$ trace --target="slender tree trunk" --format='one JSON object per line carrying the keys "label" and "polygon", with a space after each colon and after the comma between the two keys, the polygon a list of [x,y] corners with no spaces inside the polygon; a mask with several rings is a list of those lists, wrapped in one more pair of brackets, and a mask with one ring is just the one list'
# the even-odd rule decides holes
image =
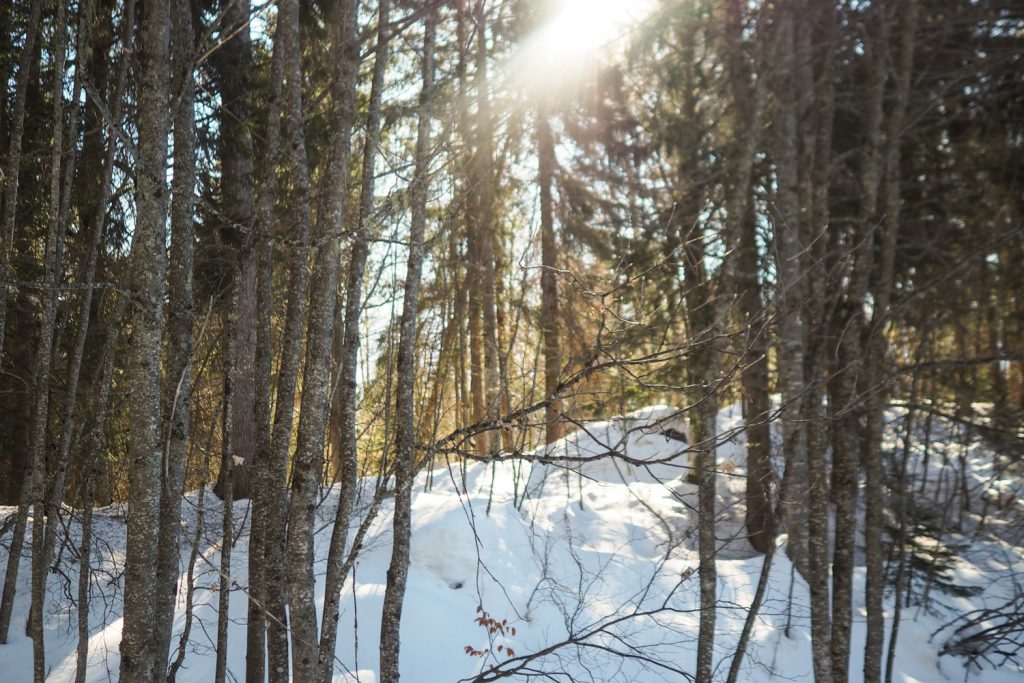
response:
{"label": "slender tree trunk", "polygon": [[[878,398],[877,388],[868,384],[872,379],[870,372],[864,372],[866,381],[857,383],[872,394],[868,399],[867,438],[864,444],[864,468],[866,476],[865,499],[866,612],[867,628],[864,655],[864,683],[880,683],[884,634],[883,596],[886,580],[882,539],[884,495],[884,473],[881,460],[880,439],[882,414],[880,408],[872,405]],[[860,243],[855,259],[853,315],[863,319],[863,304],[874,266],[873,237],[881,172],[881,156],[883,137],[883,110],[886,81],[891,5],[882,2],[876,10],[879,24],[875,38],[869,42],[868,90],[864,152],[861,169]],[[871,364],[869,343],[867,356],[858,360],[860,364]],[[875,305],[887,305],[876,300]],[[871,437],[877,431],[879,438]]]}
{"label": "slender tree trunk", "polygon": [[[286,0],[279,4],[278,28],[275,38],[275,53],[280,45],[285,86],[283,91],[284,145],[289,181],[286,201],[290,215],[290,223],[295,231],[284,333],[277,387],[277,401],[273,427],[270,458],[274,481],[280,481],[277,490],[268,495],[283,500],[293,429],[295,404],[305,324],[308,281],[308,259],[310,236],[309,176],[303,127],[301,52],[298,0]],[[268,567],[284,567],[285,522],[287,513],[283,506],[268,517],[267,545],[268,549]],[[279,658],[286,656],[286,651],[275,654],[272,643],[270,681],[287,680],[287,667]],[[275,572],[266,572],[268,592],[280,591],[279,603],[288,592],[282,576]]]}
{"label": "slender tree trunk", "polygon": [[[813,661],[816,681],[831,683],[834,669],[832,661],[832,626],[829,584],[829,507],[830,493],[826,447],[824,397],[826,306],[826,251],[830,229],[829,189],[834,102],[833,61],[836,22],[835,9],[815,6],[815,33],[801,40],[807,58],[823,65],[814,85],[814,104],[808,118],[814,142],[813,164],[810,170],[811,206],[803,233],[809,256],[806,269],[807,299],[804,307],[806,348],[805,363],[805,378],[808,384],[804,405],[810,484],[810,502],[808,532],[808,546],[811,571],[810,581]],[[811,47],[812,37],[817,37],[816,48]]]}
{"label": "slender tree trunk", "polygon": [[[326,595],[330,596],[324,610],[324,634],[336,639],[336,622],[338,618],[338,602],[348,569],[341,563],[348,541],[348,528],[355,502],[359,483],[356,422],[359,325],[361,314],[362,284],[369,247],[368,221],[373,208],[374,176],[377,148],[380,138],[382,91],[391,35],[389,30],[390,0],[381,0],[378,6],[378,31],[364,139],[360,193],[355,239],[350,257],[347,283],[342,347],[338,381],[338,459],[340,466],[341,492],[329,549]],[[333,668],[334,645],[323,639],[321,646],[321,675]]]}
{"label": "slender tree trunk", "polygon": [[235,314],[238,310],[238,282],[241,271],[236,267],[233,286],[233,297],[228,324],[228,354],[223,372],[224,382],[221,439],[222,500],[223,504],[219,563],[215,669],[214,676],[215,683],[225,683],[227,676],[227,659],[229,648],[228,631],[231,587],[231,559],[233,547],[233,494],[234,478],[232,472],[234,461],[234,376],[237,326]]}
{"label": "slender tree trunk", "polygon": [[157,649],[153,633],[156,591],[153,579],[157,572],[161,494],[161,366],[166,258],[167,185],[165,175],[170,118],[169,73],[170,4],[157,0],[144,0],[141,32],[138,127],[137,214],[130,259],[133,300],[130,355],[126,376],[133,393],[129,406],[129,505],[124,596],[124,621],[121,648],[120,680],[124,683],[143,683],[151,679]]}
{"label": "slender tree trunk", "polygon": [[747,438],[746,525],[751,543],[758,552],[766,553],[774,549],[774,513],[771,499],[772,473],[769,410],[767,319],[760,280],[756,217],[753,211],[753,163],[760,140],[765,91],[762,78],[752,83],[750,58],[744,54],[744,5],[738,0],[731,0],[727,8],[726,27],[726,47],[729,89],[735,111],[733,127],[737,135],[742,135],[734,146],[734,171],[731,176],[727,210],[729,243],[737,267],[730,271],[745,329],[742,339],[745,430]]}
{"label": "slender tree trunk", "polygon": [[795,43],[797,5],[787,4],[778,9],[776,70],[778,101],[775,123],[775,141],[777,186],[773,216],[778,279],[778,353],[779,383],[782,405],[781,414],[785,471],[781,494],[781,505],[789,538],[787,550],[802,576],[808,577],[807,504],[809,493],[806,434],[801,421],[801,406],[804,388],[804,334],[801,311],[804,285],[801,258],[803,247],[800,236],[798,142],[798,105],[795,78],[797,63]]}
{"label": "slender tree trunk", "polygon": [[426,206],[429,181],[431,119],[430,106],[434,74],[434,47],[436,27],[436,9],[426,12],[422,65],[422,87],[419,105],[414,177],[411,186],[411,211],[410,246],[407,264],[397,363],[396,419],[394,540],[382,610],[382,622],[380,636],[380,674],[382,683],[397,683],[399,679],[400,625],[410,560],[412,486],[416,470],[416,440],[414,396],[416,336],[421,274],[424,257],[424,237],[426,221]]}
{"label": "slender tree trunk", "polygon": [[[486,0],[476,0],[475,15],[477,30],[475,83],[477,95],[477,122],[475,172],[474,178],[477,185],[476,246],[479,256],[481,318],[483,343],[484,417],[489,420],[495,419],[500,415],[502,391],[499,369],[498,329],[496,287],[495,233],[493,198],[494,194],[493,125],[489,92],[486,14]],[[494,453],[500,446],[497,433],[491,429],[483,435],[485,453]]]}
{"label": "slender tree trunk", "polygon": [[[887,576],[884,570],[883,517],[885,474],[881,450],[887,392],[884,387],[887,361],[885,333],[893,288],[896,244],[900,225],[901,194],[900,179],[900,143],[909,97],[913,67],[918,7],[916,0],[908,0],[899,4],[902,9],[899,58],[894,101],[887,120],[884,197],[885,218],[882,224],[880,267],[873,296],[874,305],[865,361],[866,385],[871,393],[867,402],[865,465],[867,480],[867,510],[865,526],[865,541],[867,557],[867,589],[868,629],[865,656],[865,680],[871,683],[881,682],[884,630],[883,600]],[[882,39],[888,39],[891,11],[889,6],[882,6]],[[879,75],[882,85],[884,90],[884,77]],[[887,54],[878,59],[887,59]]]}
{"label": "slender tree trunk", "polygon": [[267,124],[261,176],[255,214],[257,273],[257,291],[256,402],[257,443],[254,458],[253,511],[250,541],[250,573],[249,617],[247,643],[247,683],[262,683],[265,657],[269,663],[268,673],[271,681],[287,680],[289,671],[287,621],[282,573],[267,570],[271,567],[280,567],[283,560],[283,522],[286,504],[287,459],[275,459],[272,453],[272,417],[271,388],[272,380],[271,313],[274,307],[273,284],[273,266],[274,208],[277,197],[277,173],[280,161],[281,120],[285,62],[284,50],[275,40],[271,68],[270,93],[267,105]]}
{"label": "slender tree trunk", "polygon": [[163,484],[161,490],[158,563],[157,567],[155,617],[153,628],[155,653],[151,680],[162,680],[165,676],[179,579],[179,525],[191,420],[192,370],[192,337],[195,318],[192,287],[193,267],[196,154],[195,111],[195,89],[193,73],[194,45],[191,4],[188,0],[175,0],[173,15],[173,87],[175,95],[174,128],[174,156],[171,213],[171,245],[170,249],[165,410],[163,433]]}
{"label": "slender tree trunk", "polygon": [[[94,425],[78,442],[83,455],[84,486],[81,539],[79,553],[79,570],[77,612],[78,639],[76,671],[76,683],[85,683],[88,662],[92,529],[92,520],[97,480],[100,475],[98,457],[102,441],[102,429],[106,421],[106,402],[117,344],[108,339],[103,348],[98,376],[99,395],[94,413]],[[92,307],[93,289],[90,285],[95,281],[99,250],[105,233],[107,208],[112,190],[113,169],[118,140],[112,131],[108,137],[95,211],[92,214],[92,236],[83,277],[87,286],[82,295],[78,336],[70,371],[70,379],[77,381],[82,361]],[[114,121],[120,121],[129,60],[122,59],[116,74],[111,96],[111,115]],[[121,30],[122,48],[128,52],[134,35],[135,21],[135,1],[129,0],[125,4]],[[67,404],[69,411],[74,402],[72,388],[69,384]],[[121,315],[117,315],[113,319],[120,322]],[[123,310],[125,304],[119,303],[118,308]],[[64,430],[73,431],[67,424]],[[91,1],[87,9],[93,10]]]}
{"label": "slender tree trunk", "polygon": [[61,168],[65,127],[64,116],[64,76],[66,56],[67,0],[58,0],[55,14],[53,82],[52,88],[53,110],[53,138],[50,161],[49,216],[44,261],[46,288],[41,297],[43,306],[40,331],[33,371],[35,398],[31,437],[33,530],[32,535],[32,596],[29,619],[29,634],[33,640],[33,670],[36,683],[43,683],[46,673],[43,620],[48,570],[45,554],[46,512],[56,512],[48,509],[46,499],[50,380],[52,367],[51,360],[57,308],[57,288],[62,267],[65,227],[60,220]]}
{"label": "slender tree trunk", "polygon": [[[318,645],[313,546],[314,518],[323,466],[324,442],[329,412],[330,384],[329,373],[338,289],[342,226],[345,214],[352,129],[355,117],[355,90],[359,61],[356,19],[357,4],[352,0],[336,3],[332,23],[332,43],[340,54],[335,59],[332,88],[330,160],[326,175],[327,196],[319,217],[317,235],[318,241],[311,294],[301,412],[293,468],[285,567],[292,631],[293,679],[312,681],[323,675],[325,657],[329,672],[333,663],[333,637],[328,652],[320,653]],[[336,523],[348,527],[348,518],[336,519]]]}
{"label": "slender tree trunk", "polygon": [[[559,310],[557,268],[557,248],[554,224],[552,188],[556,162],[553,138],[546,108],[542,108],[537,115],[538,176],[540,191],[542,262],[541,279],[541,310],[544,351],[544,383],[546,396],[553,396],[558,386],[562,367],[561,348],[559,337]],[[554,400],[545,408],[545,443],[552,444],[563,436],[563,426],[561,418],[561,400]]]}

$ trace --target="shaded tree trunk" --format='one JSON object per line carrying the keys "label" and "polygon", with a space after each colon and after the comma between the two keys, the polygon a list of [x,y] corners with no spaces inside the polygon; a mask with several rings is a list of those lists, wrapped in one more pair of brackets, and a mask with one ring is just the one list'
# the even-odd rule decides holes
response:
{"label": "shaded tree trunk", "polygon": [[120,680],[124,683],[150,682],[156,650],[153,631],[156,593],[153,578],[157,572],[161,491],[161,367],[166,259],[167,188],[165,174],[170,117],[169,72],[170,4],[155,0],[144,0],[142,5],[138,127],[137,216],[130,258],[130,276],[133,293],[132,330],[127,379],[134,392],[129,404],[130,432],[129,502],[124,597],[124,621],[121,648]]}

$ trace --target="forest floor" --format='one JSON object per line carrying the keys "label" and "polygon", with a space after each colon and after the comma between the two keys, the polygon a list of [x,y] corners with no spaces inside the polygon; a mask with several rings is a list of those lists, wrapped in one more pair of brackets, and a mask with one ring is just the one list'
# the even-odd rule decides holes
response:
{"label": "forest floor", "polygon": [[[510,459],[496,464],[437,463],[419,475],[414,498],[412,563],[403,614],[401,660],[404,682],[445,683],[471,678],[492,667],[530,673],[548,672],[555,681],[676,681],[695,669],[698,617],[695,486],[687,477],[683,422],[667,407],[652,407],[603,422],[589,423],[546,453],[545,464]],[[959,624],[947,625],[961,614],[1002,605],[1024,589],[1024,495],[1021,482],[998,470],[1000,459],[980,440],[937,418],[929,436],[912,439],[909,466],[919,488],[914,508],[933,508],[948,526],[957,521],[965,532],[940,534],[941,545],[920,536],[918,559],[937,556],[939,547],[949,550],[943,571],[930,574],[916,565],[909,604],[902,612],[893,682],[971,681],[990,683],[1024,682],[1024,669],[989,652],[970,667],[964,657],[942,652]],[[716,639],[717,678],[725,679],[764,561],[743,538],[744,445],[738,408],[720,412],[719,429],[733,438],[719,448],[719,604]],[[781,540],[739,679],[752,682],[812,680],[807,584],[794,570]],[[354,573],[344,587],[334,680],[373,683],[378,663],[378,633],[390,551],[391,500],[386,500],[369,532]],[[197,521],[204,519],[192,597],[194,620],[178,682],[213,681],[218,595],[221,504],[209,491],[188,493],[183,505],[182,566],[186,567]],[[95,512],[88,682],[117,680],[125,532],[125,508],[114,506]],[[46,629],[49,679],[56,682],[74,681],[77,611],[71,598],[77,584],[78,517],[67,515],[69,542],[61,551],[58,570],[50,574]],[[236,586],[231,599],[229,680],[241,680],[244,667],[249,504],[235,503],[236,537],[230,573]],[[23,631],[28,610],[28,538],[9,644],[0,647],[0,681],[31,681],[32,646]],[[324,488],[316,536],[319,607],[322,603],[324,564],[339,490]],[[856,568],[851,681],[860,681],[864,637],[863,566]],[[890,410],[888,449],[902,449],[902,411]],[[968,491],[971,513],[944,502],[953,489]],[[185,583],[183,579],[171,657],[184,623]],[[378,481],[365,478],[359,508],[365,512]],[[9,533],[0,545],[0,566],[6,566]],[[597,456],[611,451],[623,452],[630,461]],[[894,599],[886,600],[886,620],[891,625]],[[15,510],[0,507],[0,520]]]}

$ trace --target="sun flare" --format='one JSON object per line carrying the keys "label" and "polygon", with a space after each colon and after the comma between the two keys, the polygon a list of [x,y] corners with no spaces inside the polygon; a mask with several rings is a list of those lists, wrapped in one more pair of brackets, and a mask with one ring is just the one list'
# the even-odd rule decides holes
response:
{"label": "sun flare", "polygon": [[536,47],[549,62],[557,64],[565,61],[591,57],[600,52],[615,49],[640,21],[650,8],[651,0],[556,0],[551,17],[538,31],[536,38]]}
{"label": "sun flare", "polygon": [[611,59],[624,48],[637,27],[653,8],[656,0],[548,0],[537,28],[526,37],[510,64],[512,78],[518,81],[523,89],[535,94],[557,92],[565,95],[564,89],[572,90],[585,80],[585,71],[594,65]]}

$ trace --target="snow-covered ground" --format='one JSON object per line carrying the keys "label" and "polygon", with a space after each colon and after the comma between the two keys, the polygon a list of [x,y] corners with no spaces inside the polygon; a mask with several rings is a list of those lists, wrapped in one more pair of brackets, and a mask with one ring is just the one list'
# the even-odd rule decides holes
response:
{"label": "snow-covered ground", "polygon": [[[605,422],[591,423],[549,452],[544,465],[514,460],[493,464],[440,463],[419,478],[413,503],[413,550],[402,624],[401,668],[404,682],[434,683],[468,679],[493,666],[551,673],[555,681],[678,681],[695,669],[698,593],[695,521],[696,486],[687,480],[685,444],[663,432],[685,433],[685,422],[666,407],[652,407]],[[991,523],[983,533],[966,538],[952,576],[958,584],[984,588],[972,597],[941,596],[929,611],[912,605],[903,610],[894,680],[899,683],[965,680],[964,660],[940,653],[950,630],[932,635],[958,613],[1003,602],[1024,579],[1024,553],[1012,533]],[[728,407],[720,413],[719,429],[735,438],[719,447],[719,606],[716,639],[717,672],[724,681],[763,565],[742,536],[744,471],[742,424],[738,409]],[[807,587],[781,551],[772,565],[768,590],[743,665],[740,681],[812,681]],[[391,509],[387,501],[370,531],[355,570],[344,589],[334,680],[374,683],[378,663],[377,638],[390,549]],[[116,680],[121,619],[121,570],[124,554],[124,509],[116,506],[96,512],[88,682]],[[220,502],[208,492],[202,514],[196,493],[189,493],[183,507],[182,566],[200,513],[207,518],[196,573],[195,618],[178,682],[213,680],[219,558]],[[72,543],[61,552],[61,571],[50,576],[46,629],[49,680],[74,681],[77,612],[70,599],[77,581],[75,550],[79,527],[74,519],[68,522]],[[231,601],[229,675],[239,680],[244,672],[248,502],[239,502],[233,511],[239,527],[230,573],[237,585]],[[31,643],[23,634],[28,608],[28,539],[9,645],[0,646],[0,681],[31,681]],[[975,442],[962,451],[971,487],[1006,487],[987,448]],[[339,491],[325,488],[316,540],[321,601],[325,557]],[[860,653],[864,639],[863,568],[857,569],[851,681],[860,680]],[[943,455],[953,427],[933,427],[928,496],[944,474]],[[997,683],[1024,682],[1024,671],[1006,666],[970,671],[970,680]],[[496,633],[477,622],[482,614],[508,626]],[[377,482],[363,480],[364,510]],[[1024,516],[1019,497],[1006,508],[1011,516]],[[914,443],[912,465],[921,465],[922,444]],[[174,646],[183,624],[184,606],[179,605]],[[0,566],[6,566],[9,535],[0,549]],[[628,460],[598,457],[611,451],[623,452]],[[948,461],[959,462],[959,450]]]}

